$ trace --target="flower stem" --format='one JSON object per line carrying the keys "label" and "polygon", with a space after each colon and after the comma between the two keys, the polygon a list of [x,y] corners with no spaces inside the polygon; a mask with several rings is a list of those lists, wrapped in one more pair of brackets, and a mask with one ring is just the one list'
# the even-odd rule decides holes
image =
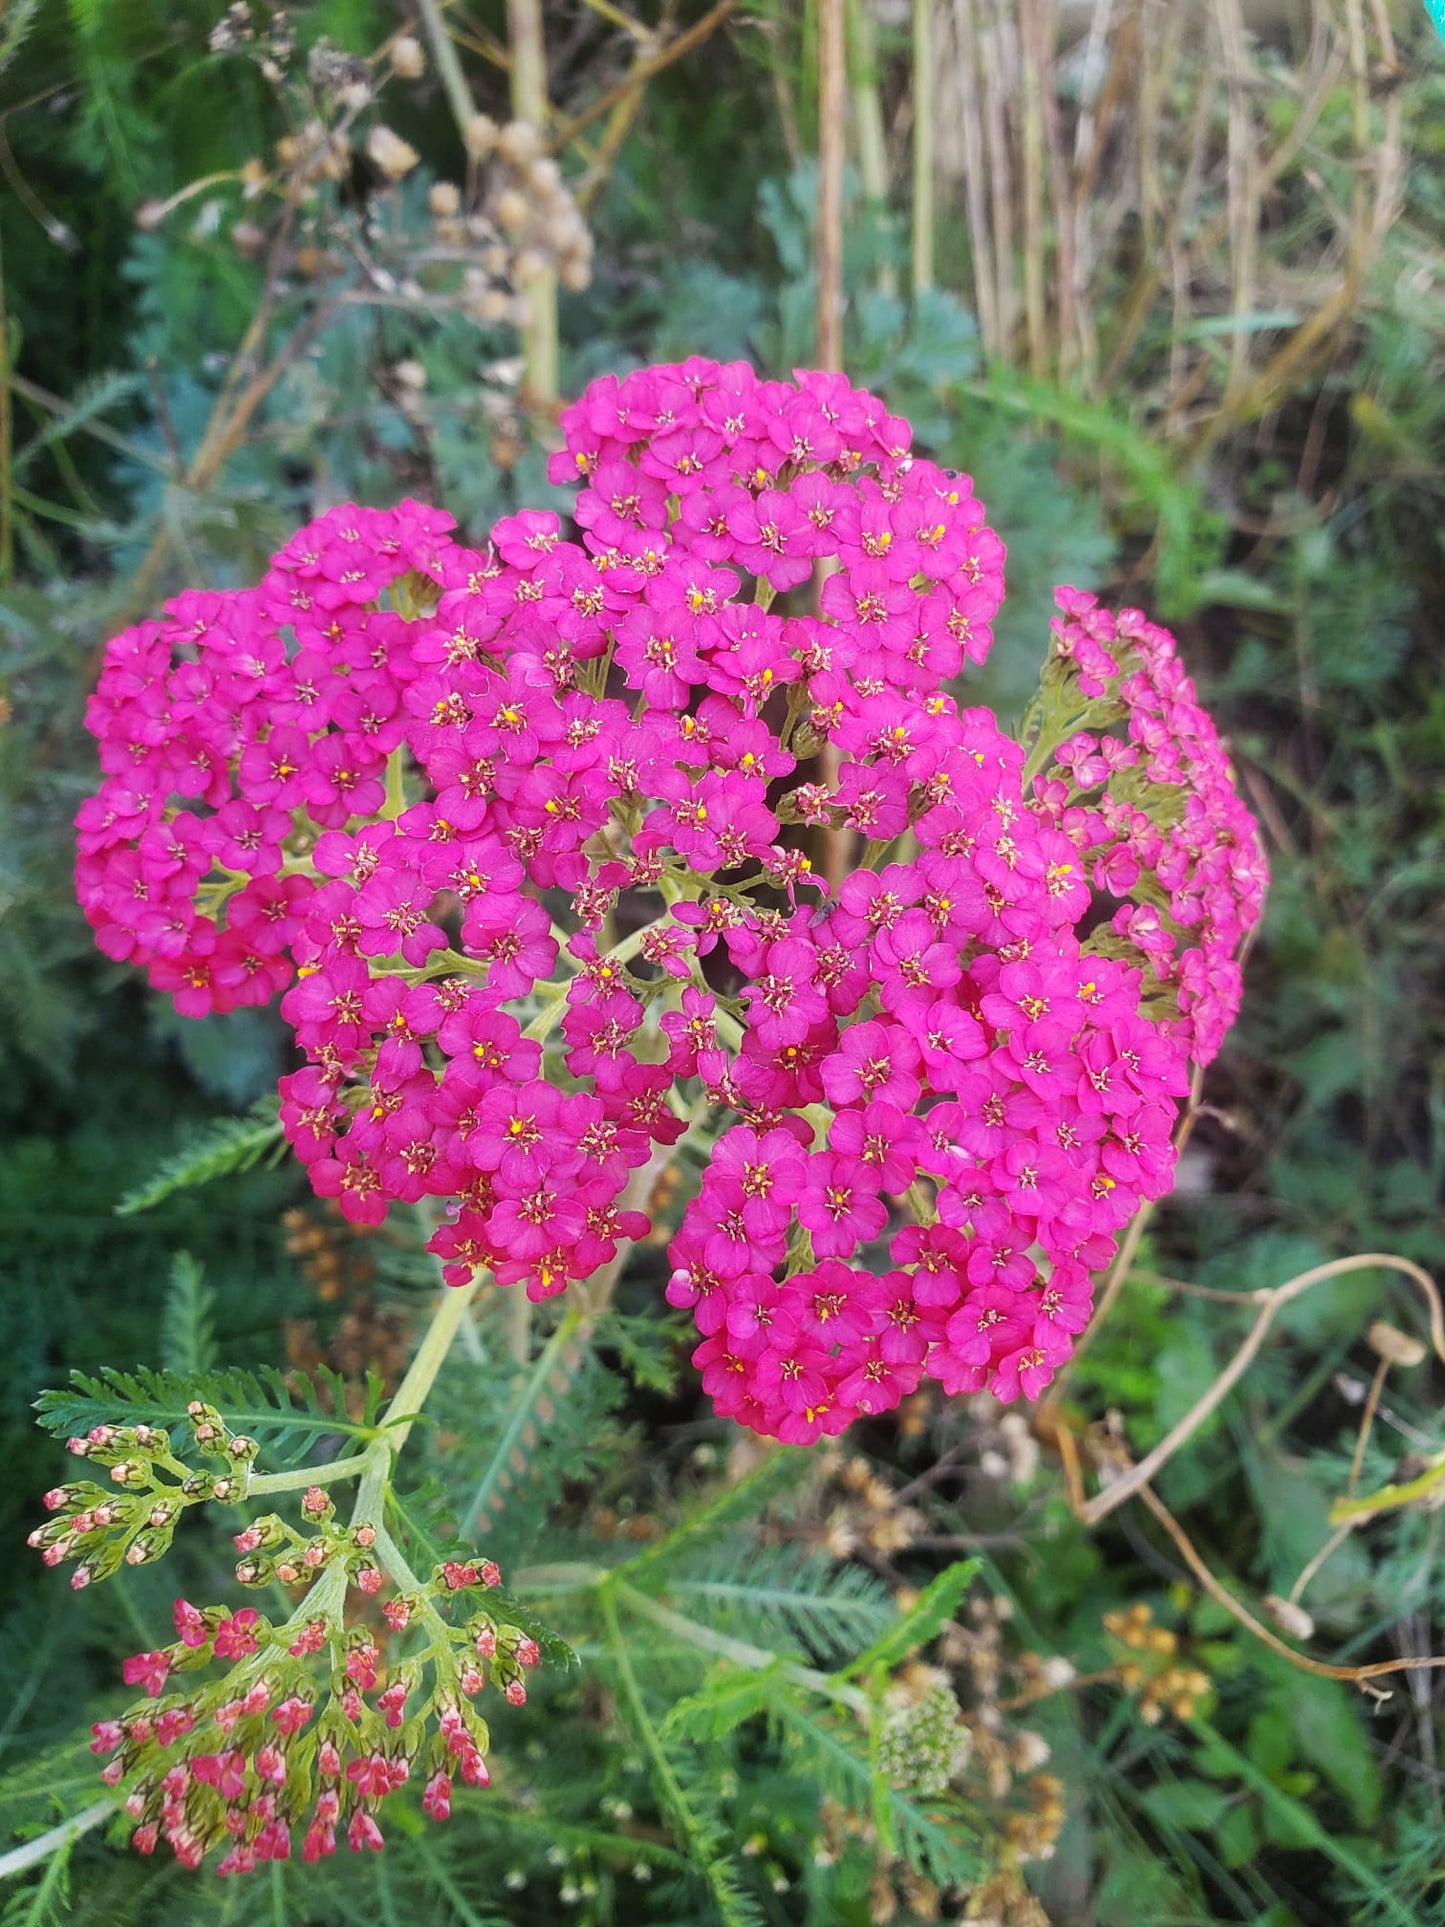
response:
{"label": "flower stem", "polygon": [[118,1802],[113,1797],[96,1802],[48,1831],[0,1855],[0,1881],[15,1875],[43,1861],[53,1854],[66,1849],[79,1837],[112,1817],[118,1810]]}
{"label": "flower stem", "polygon": [[367,1453],[359,1453],[317,1466],[301,1467],[290,1471],[256,1476],[249,1483],[246,1494],[248,1498],[274,1493],[305,1489],[315,1485],[320,1486],[362,1474],[370,1461]]}
{"label": "flower stem", "polygon": [[466,1286],[445,1288],[418,1351],[388,1407],[376,1445],[386,1446],[388,1459],[400,1454],[438,1373],[447,1356],[458,1329],[480,1285],[481,1277],[476,1275]]}

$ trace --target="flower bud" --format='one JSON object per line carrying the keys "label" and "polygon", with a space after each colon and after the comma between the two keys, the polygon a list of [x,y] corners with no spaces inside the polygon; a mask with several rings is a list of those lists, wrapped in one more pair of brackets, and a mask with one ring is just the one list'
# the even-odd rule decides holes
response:
{"label": "flower bud", "polygon": [[259,1449],[258,1443],[254,1438],[247,1435],[237,1434],[230,1439],[226,1447],[227,1454],[235,1464],[249,1464],[255,1460]]}
{"label": "flower bud", "polygon": [[543,148],[542,138],[536,127],[526,121],[514,120],[503,127],[497,137],[496,146],[499,157],[514,165],[524,165],[540,156]]}
{"label": "flower bud", "polygon": [[410,144],[384,124],[376,123],[369,130],[365,146],[366,155],[387,179],[394,182],[400,180],[416,166],[420,157]]}
{"label": "flower bud", "polygon": [[173,1535],[169,1529],[156,1530],[142,1530],[127,1546],[124,1557],[126,1563],[133,1566],[151,1563],[162,1556],[171,1546]]}

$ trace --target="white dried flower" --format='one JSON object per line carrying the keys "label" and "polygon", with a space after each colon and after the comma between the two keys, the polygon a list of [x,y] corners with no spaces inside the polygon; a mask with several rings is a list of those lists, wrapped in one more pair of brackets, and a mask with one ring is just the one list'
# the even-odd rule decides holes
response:
{"label": "white dried flower", "polygon": [[406,80],[416,80],[422,77],[426,68],[425,54],[419,41],[409,33],[398,37],[392,44],[390,51],[390,60],[393,71],[399,78]]}
{"label": "white dried flower", "polygon": [[368,132],[365,151],[371,160],[389,180],[398,181],[415,167],[420,157],[413,147],[384,124],[376,123]]}

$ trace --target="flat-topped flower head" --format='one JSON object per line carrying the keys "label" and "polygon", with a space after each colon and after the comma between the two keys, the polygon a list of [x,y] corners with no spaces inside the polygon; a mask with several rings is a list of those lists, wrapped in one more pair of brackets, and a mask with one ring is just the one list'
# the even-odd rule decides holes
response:
{"label": "flat-topped flower head", "polygon": [[[988,654],[1005,557],[968,480],[912,453],[909,426],[836,374],[779,382],[700,358],[596,381],[563,415],[552,480],[580,484],[571,519],[523,510],[469,549],[437,510],[338,508],[296,534],[255,590],[186,595],[112,642],[88,715],[104,777],[77,817],[80,898],[106,954],[136,962],[191,1015],[280,1000],[306,1064],[282,1080],[282,1122],[317,1188],[357,1222],[380,1223],[395,1202],[448,1200],[432,1249],[455,1284],[482,1268],[542,1299],[587,1276],[649,1227],[638,1196],[693,1119],[723,1124],[672,1245],[673,1295],[700,1323],[697,1363],[720,1411],[791,1440],[832,1434],[935,1377],[947,1387],[1036,1397],[1084,1321],[1088,1283],[1135,1207],[1170,1184],[1172,1110],[1194,1063],[1215,1053],[1238,1000],[1238,947],[1259,916],[1264,866],[1221,748],[1162,630],[1065,590],[1040,707],[1021,746],[951,680]],[[820,876],[818,832],[851,849],[856,865],[834,892]]]}

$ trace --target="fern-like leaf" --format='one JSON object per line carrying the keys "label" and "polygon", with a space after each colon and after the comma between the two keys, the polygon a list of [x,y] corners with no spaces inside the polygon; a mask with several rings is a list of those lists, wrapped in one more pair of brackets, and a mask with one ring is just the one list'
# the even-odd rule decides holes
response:
{"label": "fern-like leaf", "polygon": [[691,1612],[773,1638],[781,1628],[812,1660],[839,1665],[858,1651],[861,1645],[880,1637],[897,1615],[886,1589],[872,1574],[856,1564],[837,1564],[805,1549],[788,1546],[754,1546],[725,1541],[688,1564],[684,1573],[668,1580],[668,1593]]}
{"label": "fern-like leaf", "polygon": [[285,1374],[268,1365],[253,1370],[216,1370],[194,1374],[139,1368],[127,1373],[108,1366],[95,1376],[73,1370],[68,1388],[43,1392],[35,1404],[41,1426],[58,1437],[83,1433],[100,1423],[145,1424],[168,1428],[183,1422],[189,1401],[199,1398],[215,1406],[232,1429],[255,1436],[274,1449],[308,1443],[327,1435],[366,1436],[373,1430],[384,1387],[369,1373],[359,1420],[347,1414],[347,1380],[322,1366],[315,1375]]}
{"label": "fern-like leaf", "polygon": [[[595,1351],[595,1321],[574,1309],[567,1310],[520,1384],[513,1379],[505,1387],[500,1429],[487,1441],[484,1460],[459,1511],[462,1534],[484,1550],[500,1519],[525,1490],[529,1507],[539,1520],[567,1477],[582,1476],[595,1459],[607,1419],[621,1398],[621,1382],[598,1364]],[[476,1410],[476,1390],[470,1392],[471,1409]],[[444,1422],[445,1405],[440,1405],[438,1419]]]}
{"label": "fern-like leaf", "polygon": [[843,1671],[843,1678],[866,1674],[876,1667],[886,1669],[896,1666],[929,1642],[955,1614],[964,1595],[979,1570],[978,1561],[961,1561],[951,1565],[931,1581],[914,1605],[870,1647],[856,1657]]}
{"label": "fern-like leaf", "polygon": [[661,1736],[705,1743],[718,1741],[750,1718],[775,1711],[779,1694],[790,1691],[781,1660],[754,1672],[724,1665],[701,1690],[674,1703],[661,1723]]}
{"label": "fern-like leaf", "polygon": [[73,1847],[72,1841],[55,1852],[41,1865],[37,1883],[12,1892],[0,1916],[0,1927],[60,1927],[73,1918],[70,1902],[70,1860]]}
{"label": "fern-like leaf", "polygon": [[268,1096],[258,1100],[243,1116],[214,1121],[199,1138],[165,1161],[145,1182],[128,1192],[115,1207],[116,1215],[129,1216],[147,1210],[179,1190],[207,1183],[220,1177],[250,1170],[267,1158],[278,1156],[284,1143],[276,1098]]}
{"label": "fern-like leaf", "polygon": [[805,1449],[783,1446],[774,1448],[756,1467],[700,1505],[666,1536],[614,1568],[618,1576],[633,1582],[641,1575],[692,1554],[713,1543],[719,1530],[740,1518],[755,1518],[789,1487],[811,1475],[814,1465]]}
{"label": "fern-like leaf", "polygon": [[40,0],[13,0],[11,5],[0,20],[0,73],[9,65],[34,25],[38,14]]}
{"label": "fern-like leaf", "polygon": [[725,1927],[764,1927],[764,1917],[754,1897],[743,1886],[737,1869],[725,1851],[721,1825],[703,1803],[699,1789],[685,1784],[663,1738],[648,1711],[609,1592],[604,1589],[601,1598],[609,1648],[618,1676],[620,1711],[649,1760],[651,1782],[659,1804],[699,1876],[705,1882],[716,1919]]}
{"label": "fern-like leaf", "polygon": [[204,1280],[202,1268],[188,1251],[176,1252],[162,1312],[160,1345],[163,1368],[180,1376],[196,1377],[214,1369],[217,1363],[215,1335],[211,1317],[215,1296]]}

